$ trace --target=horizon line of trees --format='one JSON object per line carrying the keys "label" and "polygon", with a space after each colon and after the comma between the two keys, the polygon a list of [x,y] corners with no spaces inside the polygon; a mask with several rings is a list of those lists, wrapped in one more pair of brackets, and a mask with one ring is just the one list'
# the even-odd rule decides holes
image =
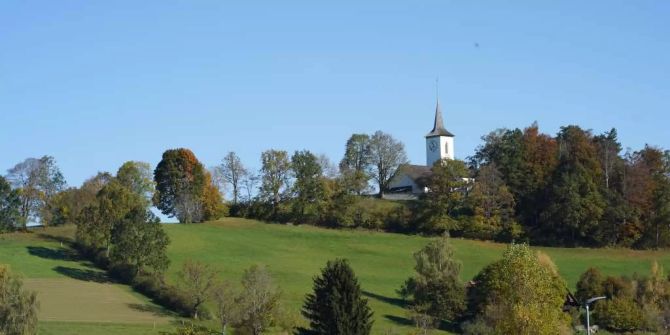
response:
{"label": "horizon line of trees", "polygon": [[[523,240],[538,244],[569,246],[620,246],[638,248],[659,248],[670,246],[670,151],[647,145],[639,151],[623,150],[615,129],[596,135],[577,126],[563,126],[555,137],[542,133],[536,123],[524,129],[499,129],[482,137],[483,143],[467,161],[443,160],[431,167],[432,175],[425,182],[430,191],[416,201],[376,201],[368,196],[374,190],[381,199],[392,178],[407,162],[404,144],[380,130],[372,134],[353,134],[346,142],[344,155],[336,166],[327,156],[300,149],[291,154],[285,151],[270,149],[260,154],[261,167],[257,173],[245,166],[235,152],[228,152],[219,165],[207,170],[189,149],[168,149],[153,172],[148,164],[139,162],[146,181],[143,197],[165,214],[177,218],[182,224],[216,219],[227,214],[271,221],[301,223],[333,227],[359,227],[391,231],[439,234],[446,232],[456,236],[502,241]],[[53,157],[45,156],[39,159],[29,158],[9,170],[6,178],[0,179],[0,230],[25,229],[26,222],[38,218],[44,225],[72,223],[100,189],[98,184],[111,176],[103,173],[88,180],[79,188],[66,188],[66,183]],[[223,195],[229,188],[231,200],[224,203]]]}
{"label": "horizon line of trees", "polygon": [[[467,161],[445,160],[436,162],[426,183],[429,191],[417,201],[395,202],[374,200],[361,196],[371,192],[371,182],[378,186],[378,196],[382,197],[394,174],[407,162],[402,143],[381,132],[374,135],[354,134],[348,140],[337,173],[329,161],[306,150],[295,152],[291,157],[286,151],[268,150],[262,154],[262,166],[258,176],[246,170],[237,158],[242,184],[250,180],[260,182],[259,193],[253,198],[250,193],[231,205],[231,214],[272,221],[315,224],[332,227],[360,227],[393,231],[439,234],[448,232],[455,236],[501,241],[524,240],[538,244],[568,246],[620,246],[638,248],[660,248],[670,246],[670,151],[647,145],[641,150],[623,152],[615,129],[596,135],[577,126],[562,127],[556,137],[541,133],[536,123],[524,129],[499,129],[483,137],[484,142]],[[221,170],[230,174],[231,166],[224,161]],[[238,190],[240,185],[228,178],[227,182]],[[232,151],[227,157],[236,157]]]}

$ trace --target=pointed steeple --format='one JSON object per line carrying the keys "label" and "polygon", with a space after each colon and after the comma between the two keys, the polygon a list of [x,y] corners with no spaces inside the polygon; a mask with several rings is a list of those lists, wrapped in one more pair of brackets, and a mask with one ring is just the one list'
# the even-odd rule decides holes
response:
{"label": "pointed steeple", "polygon": [[437,99],[436,107],[434,123],[434,128],[424,137],[442,136],[446,136],[453,137],[455,136],[444,128],[443,119],[441,108],[438,100]]}

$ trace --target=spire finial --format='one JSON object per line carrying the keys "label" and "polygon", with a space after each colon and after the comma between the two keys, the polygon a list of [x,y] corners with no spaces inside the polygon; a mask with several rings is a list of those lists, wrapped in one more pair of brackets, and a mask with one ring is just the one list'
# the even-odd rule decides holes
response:
{"label": "spire finial", "polygon": [[439,104],[439,76],[436,76],[435,86],[436,94],[436,100]]}

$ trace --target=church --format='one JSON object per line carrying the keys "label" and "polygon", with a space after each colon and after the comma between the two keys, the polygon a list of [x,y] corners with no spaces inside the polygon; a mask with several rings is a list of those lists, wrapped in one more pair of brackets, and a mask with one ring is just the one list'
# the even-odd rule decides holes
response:
{"label": "church", "polygon": [[450,159],[454,159],[454,134],[445,129],[443,119],[442,112],[438,101],[436,107],[433,129],[429,133],[425,135],[426,145],[426,165],[417,165],[405,164],[400,166],[392,178],[389,184],[389,189],[387,194],[389,198],[415,198],[419,195],[428,191],[427,184],[428,180],[431,175],[431,168],[435,162],[445,158]]}

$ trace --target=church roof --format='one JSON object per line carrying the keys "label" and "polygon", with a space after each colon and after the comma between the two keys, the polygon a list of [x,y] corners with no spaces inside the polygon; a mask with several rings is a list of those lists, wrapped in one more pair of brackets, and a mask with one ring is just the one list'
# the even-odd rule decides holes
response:
{"label": "church roof", "polygon": [[417,185],[421,187],[426,186],[432,174],[431,168],[427,166],[419,165],[404,164],[400,165],[397,171],[397,174],[403,174],[407,176],[414,181]]}
{"label": "church roof", "polygon": [[443,119],[439,102],[438,100],[436,108],[434,126],[432,130],[424,137],[446,136],[450,137],[454,137],[454,135],[450,132],[444,128]]}

